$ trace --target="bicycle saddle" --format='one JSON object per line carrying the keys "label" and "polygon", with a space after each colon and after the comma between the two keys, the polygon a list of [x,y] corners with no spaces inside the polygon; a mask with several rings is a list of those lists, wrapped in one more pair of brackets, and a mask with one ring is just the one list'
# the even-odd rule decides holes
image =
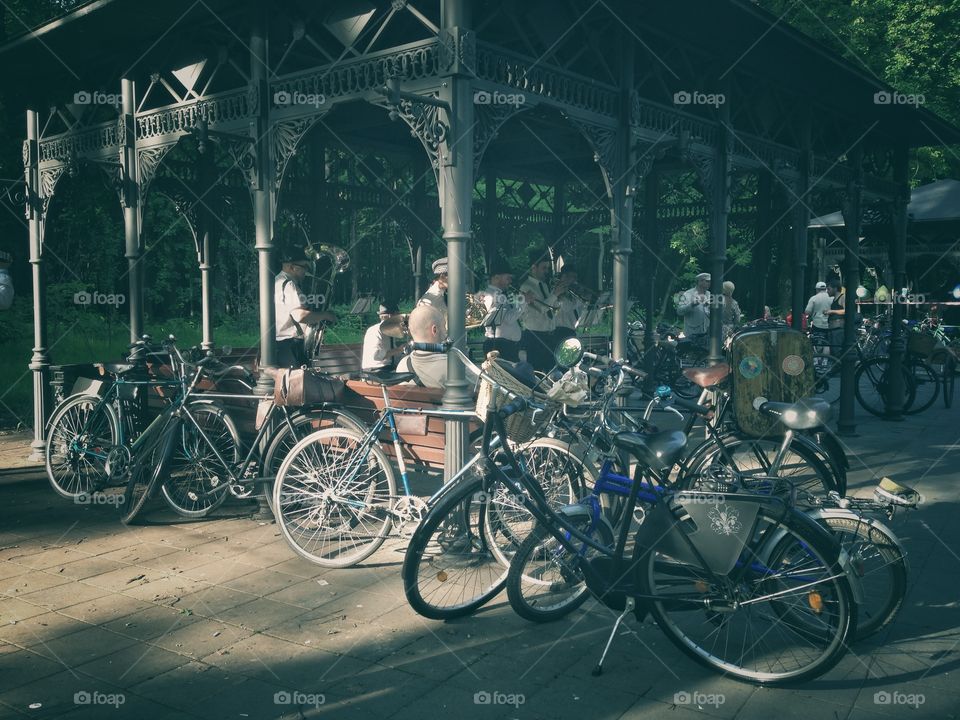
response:
{"label": "bicycle saddle", "polygon": [[702,388],[708,388],[716,385],[723,380],[730,374],[731,370],[729,365],[725,363],[720,363],[712,367],[700,368],[690,368],[683,370],[683,375],[689,380]]}
{"label": "bicycle saddle", "polygon": [[127,363],[107,362],[109,363],[100,363],[99,365],[103,370],[104,372],[116,375],[121,375],[135,369],[138,365]]}
{"label": "bicycle saddle", "polygon": [[829,420],[831,413],[830,405],[824,400],[820,398],[805,398],[795,403],[788,403],[767,401],[760,406],[760,411],[777,419],[785,426],[792,430],[805,430],[815,428],[825,424]]}
{"label": "bicycle saddle", "polygon": [[687,443],[687,436],[681,431],[663,431],[651,434],[641,434],[629,432],[618,433],[614,438],[615,445],[631,454],[641,463],[653,469],[660,469],[672,466],[682,455]]}
{"label": "bicycle saddle", "polygon": [[355,376],[368,383],[386,386],[390,387],[402,383],[414,380],[416,376],[414,373],[396,373],[382,376],[374,373],[364,372],[360,372]]}

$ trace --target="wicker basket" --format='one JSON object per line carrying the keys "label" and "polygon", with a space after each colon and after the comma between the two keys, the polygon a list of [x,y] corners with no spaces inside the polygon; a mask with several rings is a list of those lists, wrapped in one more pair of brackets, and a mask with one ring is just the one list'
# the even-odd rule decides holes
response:
{"label": "wicker basket", "polygon": [[[485,421],[488,409],[497,394],[496,401],[498,407],[509,403],[509,397],[504,389],[521,396],[532,397],[541,403],[546,401],[545,396],[539,392],[533,392],[532,388],[521,382],[508,372],[497,360],[497,353],[491,352],[482,366],[483,372],[494,380],[501,389],[495,389],[494,384],[485,378],[481,378],[475,411],[480,420]],[[538,428],[551,413],[539,413],[537,425],[534,424],[534,409],[528,408],[523,412],[513,414],[504,421],[508,438],[517,443],[524,443],[534,438]]]}
{"label": "wicker basket", "polygon": [[912,354],[921,356],[925,359],[930,358],[937,346],[937,339],[932,335],[926,333],[916,332],[910,332],[907,341],[907,351]]}

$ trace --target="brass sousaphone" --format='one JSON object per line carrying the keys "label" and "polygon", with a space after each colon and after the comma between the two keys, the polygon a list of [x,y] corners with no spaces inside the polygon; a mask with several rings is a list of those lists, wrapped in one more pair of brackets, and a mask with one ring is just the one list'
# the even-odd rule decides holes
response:
{"label": "brass sousaphone", "polygon": [[[330,268],[325,274],[317,275],[314,263],[314,272],[308,273],[311,279],[309,295],[322,299],[311,309],[322,311],[329,307],[336,282],[338,276],[349,269],[351,262],[350,257],[346,250],[338,246],[327,244],[321,244],[315,245],[308,240],[307,244],[304,248],[305,256],[315,263],[326,256],[330,263]],[[304,327],[304,346],[308,360],[314,359],[322,345],[325,327],[322,323],[318,325],[308,325]]]}

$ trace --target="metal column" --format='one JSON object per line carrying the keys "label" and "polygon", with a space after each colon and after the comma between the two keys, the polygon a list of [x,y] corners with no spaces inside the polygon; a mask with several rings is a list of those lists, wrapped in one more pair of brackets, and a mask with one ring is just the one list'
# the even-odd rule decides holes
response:
{"label": "metal column", "polygon": [[42,255],[44,222],[39,169],[39,120],[37,110],[28,109],[27,114],[27,151],[25,170],[27,189],[26,209],[29,226],[29,249],[32,272],[34,320],[34,344],[29,368],[33,373],[34,419],[34,433],[29,460],[44,461],[45,425],[50,410],[49,379],[49,359],[47,343],[46,306],[46,291]]}
{"label": "metal column", "polygon": [[[446,142],[441,146],[439,164],[440,195],[443,237],[447,247],[448,269],[448,335],[462,351],[466,350],[465,314],[466,310],[466,284],[469,271],[467,252],[471,235],[473,184],[474,111],[472,83],[468,68],[457,65],[451,70],[441,94],[451,107],[448,119],[450,128]],[[449,409],[466,410],[474,406],[471,389],[466,382],[464,366],[458,357],[450,355],[448,359],[447,384],[442,406]],[[468,430],[466,422],[446,422],[445,478],[450,479],[463,465],[468,447]],[[461,34],[471,28],[471,4],[469,0],[442,0],[442,31],[462,42]]]}
{"label": "metal column", "polygon": [[[730,209],[730,154],[732,141],[730,127],[730,112],[729,101],[720,106],[719,111],[720,124],[717,135],[717,143],[713,164],[711,197],[711,260],[710,264],[711,282],[711,295],[709,363],[713,365],[724,361],[722,318],[722,306],[718,303],[721,297],[725,269],[729,213]],[[731,93],[725,93],[729,99]]]}
{"label": "metal column", "polygon": [[644,336],[644,346],[645,350],[653,346],[654,320],[656,308],[656,294],[655,285],[656,275],[655,266],[657,254],[659,247],[659,230],[657,214],[658,210],[660,189],[659,185],[660,175],[659,170],[655,167],[650,170],[645,179],[644,254],[645,275],[648,285],[644,294],[645,315]]}
{"label": "metal column", "polygon": [[270,394],[273,390],[273,377],[263,369],[276,366],[274,283],[273,260],[274,255],[271,198],[273,180],[269,116],[269,85],[267,75],[268,56],[266,38],[268,24],[265,3],[255,0],[250,4],[253,13],[250,43],[251,82],[256,89],[257,101],[257,114],[253,138],[256,162],[256,182],[253,191],[253,212],[255,228],[255,248],[258,254],[260,349],[260,369],[256,391],[261,394]]}
{"label": "metal column", "polygon": [[629,302],[629,262],[632,251],[633,214],[636,176],[635,169],[636,161],[630,125],[630,111],[634,80],[634,47],[632,37],[628,37],[625,31],[620,31],[621,62],[620,89],[620,109],[617,129],[618,135],[620,166],[612,170],[618,177],[612,177],[612,195],[611,202],[613,239],[613,289],[612,353],[615,360],[627,357],[627,306]]}
{"label": "metal column", "polygon": [[844,261],[845,315],[841,363],[841,390],[838,432],[842,435],[854,435],[856,429],[854,399],[854,377],[857,360],[856,345],[857,289],[859,285],[859,238],[861,222],[862,200],[862,147],[858,146],[849,154],[852,174],[848,182],[843,211],[846,233],[846,253]]}
{"label": "metal column", "polygon": [[753,266],[762,270],[755,274],[755,282],[752,289],[751,304],[753,311],[753,317],[763,317],[764,308],[768,303],[768,280],[771,262],[771,248],[776,239],[776,235],[773,231],[772,222],[772,187],[773,177],[770,171],[763,169],[758,172],[757,195],[757,213],[755,229],[755,256]]}
{"label": "metal column", "polygon": [[[201,303],[202,333],[201,348],[206,351],[214,348],[212,318],[212,239],[211,235],[212,219],[206,201],[196,200],[199,204],[197,211],[198,224],[197,239],[201,280]],[[214,180],[212,170],[212,148],[209,141],[206,121],[202,121],[198,128],[198,160],[197,175],[198,179],[196,194],[198,198],[212,198],[213,194],[209,192],[211,184]]]}
{"label": "metal column", "polygon": [[902,373],[903,361],[906,348],[906,339],[903,332],[903,321],[905,313],[905,298],[902,293],[906,285],[905,255],[907,231],[907,208],[910,197],[910,190],[908,182],[908,148],[902,144],[898,144],[894,152],[893,165],[894,181],[897,187],[893,205],[893,234],[890,250],[893,274],[891,332],[891,337],[889,349],[888,392],[886,399],[886,420],[903,420],[904,386]]}
{"label": "metal column", "polygon": [[810,123],[805,121],[803,131],[803,148],[800,155],[800,165],[793,211],[793,254],[794,264],[792,276],[792,327],[797,330],[802,330],[802,315],[806,306],[807,286],[806,275],[808,252],[808,227],[810,216],[807,195],[809,191],[809,180],[811,163],[810,144]]}
{"label": "metal column", "polygon": [[121,85],[122,115],[121,120],[124,126],[122,153],[121,157],[123,176],[122,206],[124,219],[125,243],[125,255],[128,265],[128,282],[129,294],[128,301],[131,344],[140,339],[144,332],[143,297],[143,281],[144,275],[141,263],[142,247],[140,236],[140,219],[141,215],[134,115],[136,110],[135,85],[132,80],[122,78]]}

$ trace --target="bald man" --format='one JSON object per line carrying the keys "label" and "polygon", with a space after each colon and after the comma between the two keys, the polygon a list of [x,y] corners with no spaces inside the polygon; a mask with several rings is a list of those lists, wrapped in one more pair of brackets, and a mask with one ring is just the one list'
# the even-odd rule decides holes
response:
{"label": "bald man", "polygon": [[[444,388],[447,380],[447,355],[443,353],[436,353],[420,351],[415,351],[398,363],[398,372],[414,372],[422,386],[434,388]],[[414,342],[435,343],[444,343],[447,339],[447,328],[443,313],[435,306],[423,304],[417,306],[410,314],[408,322],[411,336]],[[472,384],[478,379],[467,370],[467,381]]]}

